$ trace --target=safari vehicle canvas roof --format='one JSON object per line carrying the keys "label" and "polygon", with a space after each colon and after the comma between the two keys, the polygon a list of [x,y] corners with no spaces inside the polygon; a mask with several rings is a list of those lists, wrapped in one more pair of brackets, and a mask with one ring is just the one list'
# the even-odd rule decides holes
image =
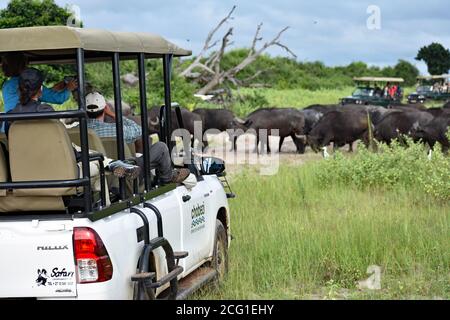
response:
{"label": "safari vehicle canvas roof", "polygon": [[402,78],[383,77],[382,77],[357,77],[353,78],[354,81],[369,82],[395,82],[400,83],[404,82],[404,79]]}
{"label": "safari vehicle canvas roof", "polygon": [[441,79],[445,79],[450,78],[450,74],[442,74],[444,75],[439,75],[425,76],[421,76],[417,77],[417,79],[422,80],[426,80]]}
{"label": "safari vehicle canvas roof", "polygon": [[73,54],[75,49],[84,49],[86,52],[86,61],[107,59],[105,53],[120,52],[121,56],[126,58],[126,54],[144,53],[149,57],[160,57],[165,54],[172,54],[175,56],[186,56],[191,55],[191,51],[183,49],[155,34],[149,33],[117,32],[95,29],[76,28],[64,26],[47,26],[43,27],[33,27],[4,29],[0,30],[0,52],[25,51],[29,54],[31,63],[65,63],[73,61]]}

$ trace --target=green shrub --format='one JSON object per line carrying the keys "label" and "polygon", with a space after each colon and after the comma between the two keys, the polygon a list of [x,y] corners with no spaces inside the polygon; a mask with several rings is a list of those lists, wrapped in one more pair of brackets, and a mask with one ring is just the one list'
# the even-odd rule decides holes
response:
{"label": "green shrub", "polygon": [[450,200],[450,158],[442,153],[439,146],[433,151],[431,160],[428,159],[426,148],[421,144],[407,139],[408,147],[404,147],[400,142],[394,142],[390,147],[384,144],[378,144],[378,153],[371,152],[361,145],[354,157],[348,157],[339,152],[327,161],[323,161],[317,174],[321,185],[325,186],[334,183],[345,185],[354,185],[361,188],[378,187],[386,189],[400,188],[405,189],[413,188],[424,192],[442,200]]}

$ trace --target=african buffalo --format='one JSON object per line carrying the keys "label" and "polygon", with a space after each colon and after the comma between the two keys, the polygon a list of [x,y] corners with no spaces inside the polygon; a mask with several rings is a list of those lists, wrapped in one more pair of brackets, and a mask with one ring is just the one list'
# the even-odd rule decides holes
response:
{"label": "african buffalo", "polygon": [[297,147],[297,151],[300,151],[297,144],[299,140],[303,139],[303,133],[305,121],[303,114],[299,110],[291,108],[264,108],[255,111],[246,118],[245,127],[249,130],[255,131],[256,139],[255,152],[258,152],[258,148],[260,140],[260,130],[264,129],[267,130],[267,136],[265,141],[261,141],[261,152],[264,152],[264,144],[266,144],[267,152],[271,152],[269,144],[269,136],[272,134],[273,130],[279,130],[280,141],[279,146],[279,152],[280,150],[285,138],[290,136],[294,141]]}
{"label": "african buffalo", "polygon": [[[328,145],[333,141],[335,148],[348,144],[352,147],[353,142],[363,137],[368,129],[368,118],[365,110],[346,110],[344,109],[328,112],[324,115],[307,136],[308,143],[315,152],[319,152],[320,148]],[[349,151],[353,151],[351,147]]]}
{"label": "african buffalo", "polygon": [[[191,143],[189,144],[193,145],[195,137],[194,134],[195,122],[201,123],[202,119],[198,114],[193,113],[186,109],[180,107],[182,119],[184,127],[192,136]],[[156,134],[160,135],[160,126],[161,122],[160,117],[160,113],[161,107],[155,106],[148,110],[148,124],[149,134]],[[172,132],[180,128],[176,114],[175,108],[172,108],[171,117],[171,122]],[[136,122],[136,123],[141,124],[141,120],[140,116],[131,116],[130,118]],[[189,150],[189,146],[186,141],[183,140],[185,150]]]}
{"label": "african buffalo", "polygon": [[[199,109],[195,109],[192,113],[198,114],[202,120],[202,124],[203,136],[206,131],[213,129],[223,132],[229,130],[228,133],[232,142],[232,147],[231,151],[236,151],[236,145],[237,139],[240,134],[236,130],[242,130],[242,135],[246,128],[242,125],[246,122],[238,118],[230,111],[225,109],[207,109],[201,108]],[[205,149],[208,145],[208,143],[205,136],[204,147]]]}
{"label": "african buffalo", "polygon": [[387,114],[375,127],[374,132],[374,136],[376,140],[387,143],[389,145],[391,141],[400,137],[400,135],[409,135],[413,127],[422,126],[428,123],[433,119],[432,115],[426,112],[418,111],[407,111],[399,109]]}
{"label": "african buffalo", "polygon": [[447,134],[450,124],[450,112],[447,112],[435,117],[429,122],[425,124],[419,125],[421,124],[416,125],[411,131],[411,135],[414,140],[421,140],[426,143],[432,148],[433,148],[437,141],[442,145],[442,151],[446,153],[450,148],[450,143]]}

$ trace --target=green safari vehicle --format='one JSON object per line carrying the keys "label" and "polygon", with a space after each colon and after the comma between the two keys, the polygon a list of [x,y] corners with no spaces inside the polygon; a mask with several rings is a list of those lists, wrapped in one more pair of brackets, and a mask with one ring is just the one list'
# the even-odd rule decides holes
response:
{"label": "green safari vehicle", "polygon": [[[399,85],[405,81],[401,78],[377,77],[361,77],[359,78],[354,78],[357,87],[352,95],[341,99],[341,104],[344,105],[350,104],[365,105],[377,105],[386,107],[390,105],[402,103],[403,93]],[[398,90],[392,95],[390,95],[387,89],[392,85],[397,85]]]}
{"label": "green safari vehicle", "polygon": [[450,75],[421,76],[417,78],[418,83],[417,84],[416,91],[408,95],[408,103],[423,103],[427,100],[446,101],[450,99],[450,90],[449,86],[450,82]]}

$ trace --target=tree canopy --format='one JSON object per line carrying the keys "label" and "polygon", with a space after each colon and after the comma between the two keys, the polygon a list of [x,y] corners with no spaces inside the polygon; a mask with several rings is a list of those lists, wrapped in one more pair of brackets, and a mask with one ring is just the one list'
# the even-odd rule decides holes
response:
{"label": "tree canopy", "polygon": [[416,60],[422,60],[426,63],[428,68],[428,72],[432,75],[438,75],[445,74],[449,71],[450,67],[450,51],[443,46],[439,43],[434,43],[434,42],[429,45],[422,47],[419,51],[416,57]]}
{"label": "tree canopy", "polygon": [[[73,14],[67,9],[59,6],[52,0],[11,0],[5,9],[0,10],[0,29],[39,26],[66,25],[68,18]],[[64,76],[74,72],[74,66],[66,66],[57,65],[53,66],[38,66],[44,73],[48,82],[53,82],[60,81]],[[4,76],[1,74],[0,78]]]}
{"label": "tree canopy", "polygon": [[62,25],[66,25],[67,21],[71,14],[67,9],[60,7],[52,0],[11,0],[6,8],[0,11],[0,28],[11,28],[22,27],[41,26]]}

